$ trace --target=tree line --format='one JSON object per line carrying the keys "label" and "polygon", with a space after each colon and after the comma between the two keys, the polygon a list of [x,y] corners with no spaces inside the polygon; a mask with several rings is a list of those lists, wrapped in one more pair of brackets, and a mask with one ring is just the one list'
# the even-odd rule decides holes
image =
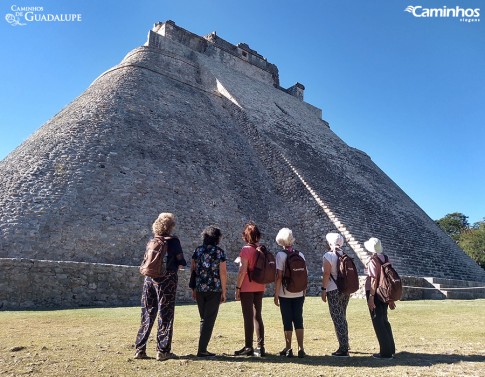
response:
{"label": "tree line", "polygon": [[448,214],[442,218],[435,221],[467,254],[483,268],[485,269],[485,216],[481,222],[480,220],[472,225],[468,224],[468,216],[461,213],[456,212]]}

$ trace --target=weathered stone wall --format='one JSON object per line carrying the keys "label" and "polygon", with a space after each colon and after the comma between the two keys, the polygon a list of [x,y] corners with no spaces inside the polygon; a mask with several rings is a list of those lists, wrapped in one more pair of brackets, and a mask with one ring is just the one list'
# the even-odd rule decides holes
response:
{"label": "weathered stone wall", "polygon": [[[144,277],[139,273],[138,267],[131,266],[78,262],[38,260],[9,258],[0,258],[0,310],[20,310],[40,308],[46,309],[53,308],[139,306]],[[179,277],[176,302],[181,303],[193,302],[191,291],[188,287],[189,269],[179,270]],[[320,295],[321,277],[315,276],[310,280],[307,295],[312,296]],[[402,300],[423,299],[423,291],[405,288]],[[236,272],[229,272],[227,285],[229,301],[234,299]],[[403,277],[405,284],[416,286],[430,286],[424,279]],[[365,298],[364,285],[365,277],[361,277],[361,289],[352,296],[355,298]],[[269,284],[265,292],[266,296],[272,296],[274,292],[274,284]]]}
{"label": "weathered stone wall", "polygon": [[[388,177],[365,154],[347,145],[330,129],[318,110],[274,86],[269,73],[213,46],[202,52],[157,34],[157,43],[132,50],[120,64],[104,73],[82,94],[0,162],[0,257],[113,264],[134,266],[140,263],[153,221],[161,211],[172,211],[178,216],[177,231],[187,258],[199,243],[200,231],[210,223],[220,226],[224,235],[221,246],[232,261],[242,247],[241,232],[245,221],[253,220],[261,226],[263,243],[276,250],[274,238],[280,228],[286,226],[293,229],[297,248],[306,254],[310,276],[320,276],[325,232],[336,231],[352,236],[356,244],[346,249],[355,259],[362,273],[367,256],[357,251],[370,236],[379,237],[398,271],[404,275],[485,281],[485,273]],[[333,214],[329,215],[315,199],[316,194]],[[312,187],[312,192],[303,185],[302,178]],[[235,271],[235,264],[229,263],[230,270]]]}

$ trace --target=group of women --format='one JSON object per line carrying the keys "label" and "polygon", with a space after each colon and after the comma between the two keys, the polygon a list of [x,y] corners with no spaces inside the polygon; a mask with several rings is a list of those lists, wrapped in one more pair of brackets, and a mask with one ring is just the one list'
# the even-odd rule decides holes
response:
{"label": "group of women", "polygon": [[[222,236],[220,229],[214,226],[208,226],[202,233],[202,245],[196,248],[192,256],[191,271],[195,278],[192,287],[192,295],[197,304],[200,317],[200,333],[198,345],[197,357],[203,358],[216,356],[208,348],[220,305],[227,300],[227,255],[219,246]],[[161,278],[145,277],[142,296],[141,325],[136,338],[136,359],[147,358],[146,347],[150,332],[158,315],[157,346],[157,360],[161,361],[178,357],[171,350],[178,268],[186,265],[179,239],[173,236],[168,239],[166,274]],[[251,280],[248,273],[255,266],[258,244],[262,235],[256,224],[250,222],[244,226],[242,237],[245,243],[237,259],[239,270],[236,280],[235,299],[241,303],[244,326],[244,346],[234,352],[234,356],[265,356],[265,330],[262,315],[262,305],[265,285]],[[280,310],[283,324],[285,347],[278,354],[289,358],[294,357],[292,345],[292,335],[294,330],[297,342],[296,357],[305,358],[304,344],[303,307],[306,291],[290,292],[282,285],[286,259],[292,253],[296,252],[304,259],[304,254],[294,249],[295,240],[290,229],[282,228],[276,236],[276,243],[285,251],[276,253],[276,273],[274,303]],[[322,300],[328,304],[340,348],[331,355],[337,357],[348,357],[350,350],[346,314],[349,296],[338,291],[336,284],[338,256],[342,254],[343,238],[339,233],[330,233],[325,236],[330,250],[323,255]],[[394,309],[395,304],[381,302],[376,293],[380,271],[373,258],[367,267],[368,275],[366,283],[367,302],[381,351],[373,356],[381,359],[392,358],[395,352],[392,330],[387,317],[387,307]],[[171,236],[175,226],[175,216],[170,213],[161,213],[153,224],[152,228],[154,236],[165,237]],[[374,237],[365,242],[365,247],[383,260],[381,242]]]}

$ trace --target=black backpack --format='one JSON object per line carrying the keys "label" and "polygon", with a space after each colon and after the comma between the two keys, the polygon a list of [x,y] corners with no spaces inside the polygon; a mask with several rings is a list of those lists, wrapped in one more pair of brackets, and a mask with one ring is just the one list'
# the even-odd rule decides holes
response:
{"label": "black backpack", "polygon": [[305,261],[298,251],[296,250],[290,253],[285,250],[287,257],[285,263],[285,268],[283,274],[282,283],[284,290],[294,293],[299,292],[306,290],[308,283],[308,275]]}
{"label": "black backpack", "polygon": [[337,279],[330,275],[332,279],[336,284],[339,292],[349,295],[355,292],[359,289],[359,281],[358,272],[354,262],[352,258],[345,253],[341,255],[337,252],[338,259],[337,270]]}
{"label": "black backpack", "polygon": [[263,245],[261,245],[256,248],[256,259],[255,264],[252,270],[248,270],[249,280],[258,283],[263,284],[267,284],[271,283],[275,281],[276,271],[276,263],[274,255]]}
{"label": "black backpack", "polygon": [[159,278],[164,276],[166,272],[167,257],[168,249],[168,245],[167,241],[172,237],[156,237],[148,241],[143,261],[139,269],[141,274],[153,278]]}
{"label": "black backpack", "polygon": [[384,255],[385,259],[384,264],[377,255],[377,254],[372,257],[379,263],[380,267],[380,271],[379,284],[376,293],[381,301],[386,303],[390,301],[395,301],[400,300],[402,293],[402,283],[400,278],[397,272],[389,261],[388,257]]}

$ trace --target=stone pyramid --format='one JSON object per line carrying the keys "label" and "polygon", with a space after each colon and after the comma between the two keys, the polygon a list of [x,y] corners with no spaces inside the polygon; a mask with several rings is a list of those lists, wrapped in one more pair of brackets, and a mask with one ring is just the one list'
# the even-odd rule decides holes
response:
{"label": "stone pyramid", "polygon": [[246,44],[232,45],[214,34],[201,37],[179,27],[173,21],[158,24],[150,31],[146,45],[130,51],[120,64],[101,74],[86,91],[51,119],[0,163],[0,258],[25,258],[35,260],[70,261],[138,266],[153,221],[160,212],[170,211],[178,215],[177,231],[188,259],[205,225],[218,224],[224,233],[222,245],[232,261],[242,245],[241,233],[244,223],[251,219],[261,226],[264,243],[276,250],[274,238],[279,228],[286,226],[293,229],[299,249],[307,256],[311,276],[320,276],[325,232],[338,231],[347,239],[346,248],[358,262],[361,272],[369,256],[363,248],[363,242],[371,236],[380,238],[395,267],[404,275],[485,281],[485,273],[363,152],[346,145],[322,118],[322,111],[304,101],[304,86],[298,83],[287,89],[279,87],[278,68]]}

